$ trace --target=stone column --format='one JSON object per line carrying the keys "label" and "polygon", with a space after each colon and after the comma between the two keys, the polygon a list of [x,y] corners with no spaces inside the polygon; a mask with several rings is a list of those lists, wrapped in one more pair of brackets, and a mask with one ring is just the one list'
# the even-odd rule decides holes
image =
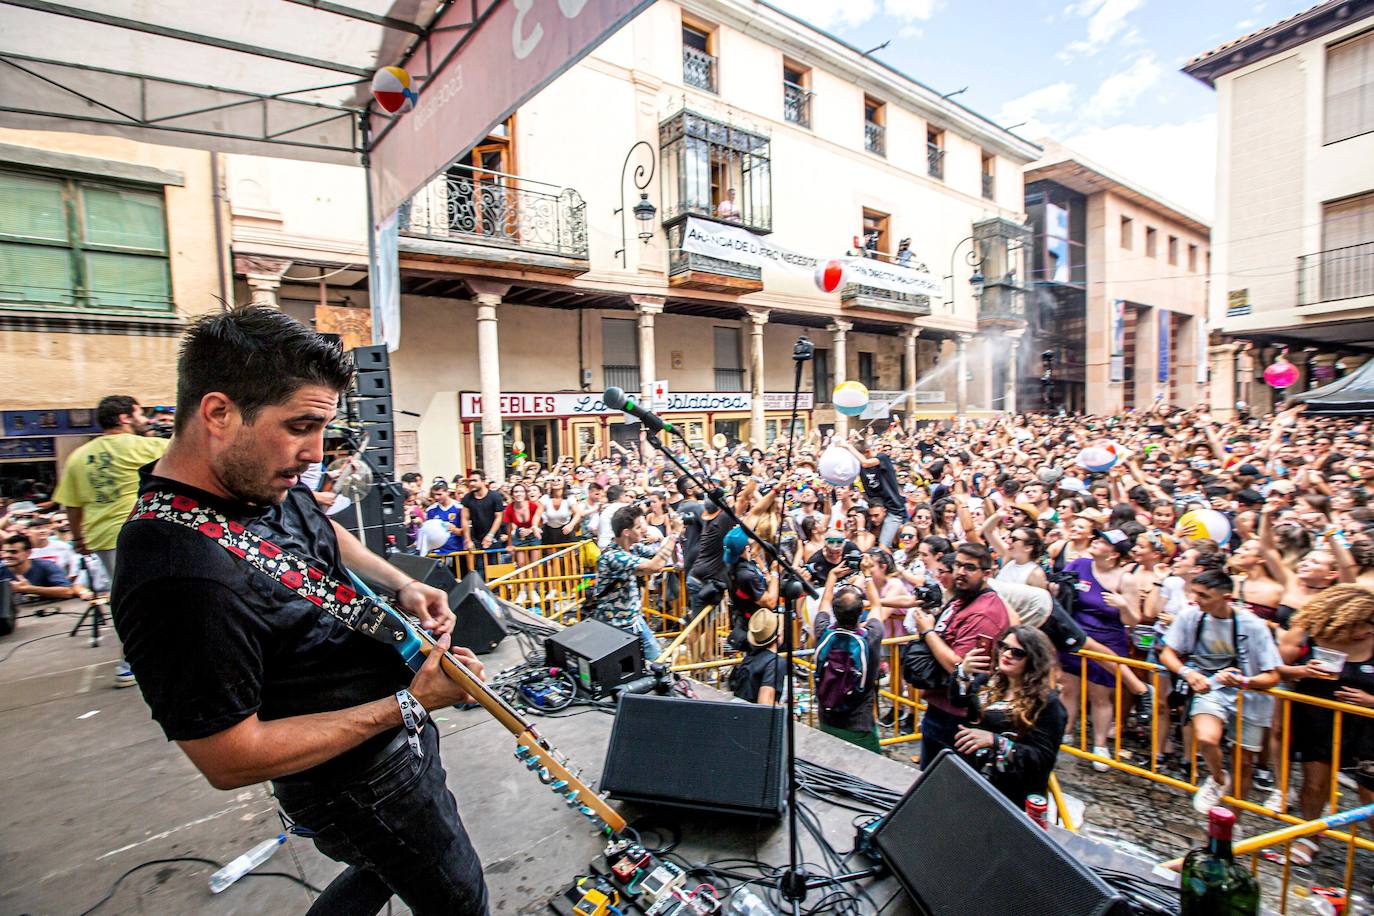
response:
{"label": "stone column", "polygon": [[972,338],[973,334],[960,332],[956,336],[956,416],[962,416],[966,413],[968,404],[967,353],[967,344]]}
{"label": "stone column", "polygon": [[[846,379],[847,367],[846,340],[847,332],[852,329],[853,325],[850,321],[838,319],[826,327],[832,334],[832,351],[834,382],[837,384]],[[842,438],[847,437],[848,431],[848,417],[836,411],[835,426],[836,436]],[[824,392],[824,396],[829,396],[829,392]]]}
{"label": "stone column", "polygon": [[908,419],[913,417],[917,408],[916,389],[917,375],[917,339],[920,335],[922,330],[919,326],[913,326],[906,329],[903,333],[905,375],[907,380],[906,410]]}
{"label": "stone column", "polygon": [[481,400],[481,457],[484,470],[490,480],[498,484],[505,481],[505,463],[502,414],[500,404],[500,378],[497,309],[509,287],[504,285],[484,283],[480,281],[469,281],[477,311],[477,334],[479,369],[479,385]]}
{"label": "stone column", "polygon": [[1024,329],[1005,332],[1009,344],[1006,383],[1003,406],[1004,412],[1008,415],[1015,415],[1018,411],[1017,397],[1019,377],[1019,349]]}
{"label": "stone column", "polygon": [[751,404],[751,422],[750,437],[751,447],[765,448],[764,373],[764,332],[769,316],[769,311],[752,309],[747,312],[750,324],[751,337],[750,360]]}
{"label": "stone column", "polygon": [[290,260],[274,258],[238,256],[234,261],[235,273],[243,275],[250,290],[250,303],[256,306],[279,307],[277,292],[280,288],[284,274],[293,265]]}
{"label": "stone column", "polygon": [[653,398],[653,385],[656,378],[655,339],[655,317],[663,312],[665,297],[645,296],[630,296],[638,315],[639,364],[641,377],[640,403],[652,410]]}

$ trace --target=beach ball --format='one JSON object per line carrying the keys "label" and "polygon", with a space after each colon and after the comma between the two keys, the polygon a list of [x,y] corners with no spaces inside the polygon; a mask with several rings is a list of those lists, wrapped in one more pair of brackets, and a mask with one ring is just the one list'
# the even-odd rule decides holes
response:
{"label": "beach ball", "polygon": [[1094,445],[1081,450],[1076,459],[1079,466],[1092,473],[1103,473],[1111,469],[1117,463],[1118,455],[1106,447]]}
{"label": "beach ball", "polygon": [[1272,364],[1265,368],[1263,374],[1265,381],[1275,389],[1282,389],[1290,386],[1297,381],[1299,373],[1297,367],[1281,355]]}
{"label": "beach ball", "polygon": [[851,417],[860,415],[869,404],[869,393],[867,388],[859,382],[849,380],[842,382],[836,386],[832,394],[832,402],[837,412]]}
{"label": "beach ball", "polygon": [[404,69],[393,66],[378,68],[372,80],[372,93],[381,108],[390,114],[409,112],[418,100],[418,95],[413,86],[410,74]]}
{"label": "beach ball", "polygon": [[1175,534],[1190,541],[1210,539],[1224,546],[1229,540],[1231,531],[1230,522],[1223,513],[1212,509],[1198,509],[1186,513],[1177,521]]}
{"label": "beach ball", "polygon": [[823,292],[830,293],[836,292],[844,285],[846,277],[846,271],[843,263],[838,260],[829,260],[821,263],[816,269],[815,278],[816,284]]}
{"label": "beach ball", "polygon": [[421,524],[416,543],[419,554],[423,556],[436,551],[448,541],[450,534],[443,519],[433,518],[427,520]]}
{"label": "beach ball", "polygon": [[827,482],[836,487],[850,486],[857,477],[860,469],[859,460],[852,452],[832,443],[821,455],[818,470],[821,477]]}

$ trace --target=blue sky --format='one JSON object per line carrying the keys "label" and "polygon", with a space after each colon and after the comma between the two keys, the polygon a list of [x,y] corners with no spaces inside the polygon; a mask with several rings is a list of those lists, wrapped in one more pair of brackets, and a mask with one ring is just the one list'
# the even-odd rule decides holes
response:
{"label": "blue sky", "polygon": [[1027,121],[1015,131],[1031,140],[1049,136],[1171,202],[1210,219],[1214,209],[1215,93],[1178,70],[1190,56],[1305,9],[1313,0],[919,0],[771,0],[777,4],[865,50],[890,39],[889,46],[873,55],[945,94],[967,87],[957,100],[1006,126]]}

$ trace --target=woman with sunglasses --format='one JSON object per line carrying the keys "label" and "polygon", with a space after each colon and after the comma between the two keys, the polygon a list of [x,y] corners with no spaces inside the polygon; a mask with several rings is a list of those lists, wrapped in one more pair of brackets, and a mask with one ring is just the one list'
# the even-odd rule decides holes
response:
{"label": "woman with sunglasses", "polygon": [[993,672],[978,692],[974,724],[957,730],[954,748],[982,772],[989,782],[1018,807],[1023,807],[1029,794],[1046,794],[1067,720],[1067,712],[1059,697],[1056,685],[1059,669],[1053,648],[1045,635],[1032,626],[1018,625],[1005,630],[996,644],[997,655]]}
{"label": "woman with sunglasses", "polygon": [[924,502],[915,506],[910,515],[911,520],[909,526],[915,530],[917,541],[935,533],[934,526],[934,514],[930,505]]}
{"label": "woman with sunglasses", "polygon": [[917,547],[919,542],[918,531],[909,523],[903,525],[898,532],[893,558],[899,568],[906,568],[919,562]]}

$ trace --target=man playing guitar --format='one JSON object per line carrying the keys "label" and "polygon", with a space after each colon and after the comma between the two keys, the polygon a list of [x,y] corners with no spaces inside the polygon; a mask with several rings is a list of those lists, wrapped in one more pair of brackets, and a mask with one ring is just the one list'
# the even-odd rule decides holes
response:
{"label": "man playing guitar", "polygon": [[[441,652],[432,652],[414,677],[392,649],[341,622],[289,587],[203,532],[136,509],[119,536],[120,573],[112,598],[114,621],[152,716],[215,788],[227,790],[269,780],[281,806],[302,835],[311,836],[322,853],[348,866],[311,907],[312,913],[377,913],[395,893],[417,914],[486,914],[488,900],[481,867],[446,784],[435,726],[421,727],[415,748],[411,741],[418,705],[428,711],[472,699],[439,666]],[[323,433],[352,377],[353,366],[341,348],[273,308],[251,307],[205,316],[187,331],[179,360],[175,435],[163,458],[141,470],[140,499],[209,510],[294,557],[336,582],[348,583],[346,568],[397,593],[395,605],[412,615],[447,649],[454,620],[443,592],[408,578],[327,518],[298,474],[323,458]],[[450,653],[480,677],[482,665],[464,648]]]}

